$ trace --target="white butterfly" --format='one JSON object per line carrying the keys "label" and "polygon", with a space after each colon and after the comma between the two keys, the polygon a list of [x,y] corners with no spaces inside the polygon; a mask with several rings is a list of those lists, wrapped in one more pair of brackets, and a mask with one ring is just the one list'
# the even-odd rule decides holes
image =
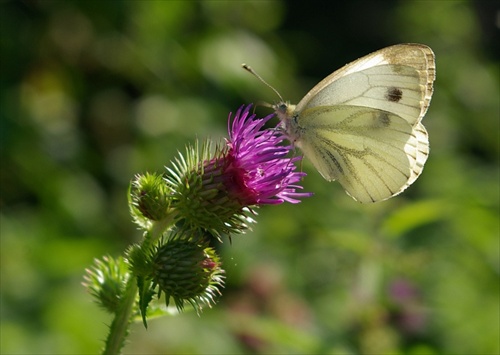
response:
{"label": "white butterfly", "polygon": [[399,44],[382,49],[359,59],[334,72],[315,86],[296,106],[283,102],[273,106],[290,141],[300,149],[327,181],[337,180],[351,197],[363,203],[377,202],[399,194],[415,181],[421,173],[429,154],[428,134],[421,121],[428,108],[432,94],[435,75],[435,58],[431,48],[421,44]]}

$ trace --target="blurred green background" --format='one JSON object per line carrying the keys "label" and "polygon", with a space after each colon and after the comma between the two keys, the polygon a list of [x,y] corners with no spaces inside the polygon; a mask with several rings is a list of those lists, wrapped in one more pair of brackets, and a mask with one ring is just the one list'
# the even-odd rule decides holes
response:
{"label": "blurred green background", "polygon": [[[303,163],[305,190],[316,194],[300,204],[261,207],[254,230],[220,246],[228,281],[219,303],[199,317],[193,312],[152,320],[147,331],[140,323],[134,325],[125,354],[268,354],[498,354],[500,337],[499,284],[499,4],[494,1],[322,1],[57,1],[27,0],[0,2],[1,50],[1,174],[1,354],[98,354],[111,319],[94,304],[81,283],[85,268],[104,253],[116,256],[141,236],[129,217],[125,191],[136,173],[162,170],[185,144],[198,139],[226,137],[227,116],[242,104],[277,101],[275,94],[239,67],[246,61],[294,104],[320,79],[348,62],[390,44],[415,41],[431,46],[436,53],[437,77],[431,105],[424,122],[430,134],[431,154],[421,178],[402,195],[374,205],[361,205],[346,195],[338,184],[325,182],[308,162]],[[261,116],[270,112],[261,106],[256,112]]]}

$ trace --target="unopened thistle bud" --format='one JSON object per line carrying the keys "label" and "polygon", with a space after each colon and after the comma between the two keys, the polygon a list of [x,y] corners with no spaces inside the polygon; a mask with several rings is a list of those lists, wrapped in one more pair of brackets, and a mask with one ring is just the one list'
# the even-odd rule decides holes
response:
{"label": "unopened thistle bud", "polygon": [[127,264],[122,257],[115,259],[109,256],[104,256],[101,260],[95,259],[95,265],[91,268],[86,270],[85,280],[83,284],[92,295],[97,303],[110,313],[115,313],[123,296],[126,283],[130,277]]}
{"label": "unopened thistle bud", "polygon": [[144,175],[137,175],[131,184],[129,198],[131,212],[136,222],[136,223],[146,228],[150,221],[159,221],[165,218],[169,213],[170,199],[171,195],[170,190],[162,175],[145,173]]}
{"label": "unopened thistle bud", "polygon": [[186,302],[190,303],[197,311],[201,310],[204,305],[211,306],[215,301],[215,297],[220,293],[219,288],[224,286],[224,271],[221,267],[221,262],[214,249],[207,246],[205,243],[193,240],[175,239],[171,239],[157,250],[156,254],[153,259],[153,283],[159,287],[158,297],[163,292],[165,295],[167,307],[172,298],[178,310],[182,310]]}

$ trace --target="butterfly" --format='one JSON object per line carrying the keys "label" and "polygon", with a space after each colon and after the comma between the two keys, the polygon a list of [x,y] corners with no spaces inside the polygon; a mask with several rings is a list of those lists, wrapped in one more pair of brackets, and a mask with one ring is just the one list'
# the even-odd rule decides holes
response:
{"label": "butterfly", "polygon": [[[429,154],[429,143],[427,131],[421,122],[430,104],[435,76],[435,55],[428,46],[420,44],[399,44],[381,49],[348,64],[328,76],[311,89],[296,106],[283,101],[272,106],[281,122],[281,127],[290,141],[301,150],[323,177],[329,181],[337,180],[351,197],[362,203],[370,203],[385,200],[402,192],[420,176]],[[260,78],[249,66],[243,66]]]}

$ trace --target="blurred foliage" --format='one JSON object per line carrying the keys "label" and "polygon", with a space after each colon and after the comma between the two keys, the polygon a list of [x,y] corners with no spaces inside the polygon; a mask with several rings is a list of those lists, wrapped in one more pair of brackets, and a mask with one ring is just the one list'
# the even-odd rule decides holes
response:
{"label": "blurred foliage", "polygon": [[[349,1],[343,2],[265,1],[83,1],[13,0],[0,2],[1,50],[0,136],[1,158],[1,354],[99,353],[110,321],[81,286],[84,269],[103,254],[119,255],[128,244],[140,238],[128,214],[126,190],[135,173],[162,170],[183,146],[197,137],[219,139],[226,135],[227,115],[245,103],[278,100],[271,91],[239,67],[243,61],[251,65],[286,98],[296,103],[316,82],[345,63],[392,43],[419,42],[432,46],[437,58],[437,78],[432,104],[424,122],[430,134],[431,154],[421,178],[405,193],[386,202],[368,206],[358,204],[344,194],[337,183],[326,183],[306,161],[304,186],[316,195],[300,204],[261,208],[254,231],[224,244],[221,251],[228,278],[221,302],[198,318],[194,312],[152,320],[147,331],[137,323],[124,353],[164,353],[445,354],[499,354],[499,345],[499,82],[498,1]],[[265,115],[269,110],[259,107],[257,113]]]}

